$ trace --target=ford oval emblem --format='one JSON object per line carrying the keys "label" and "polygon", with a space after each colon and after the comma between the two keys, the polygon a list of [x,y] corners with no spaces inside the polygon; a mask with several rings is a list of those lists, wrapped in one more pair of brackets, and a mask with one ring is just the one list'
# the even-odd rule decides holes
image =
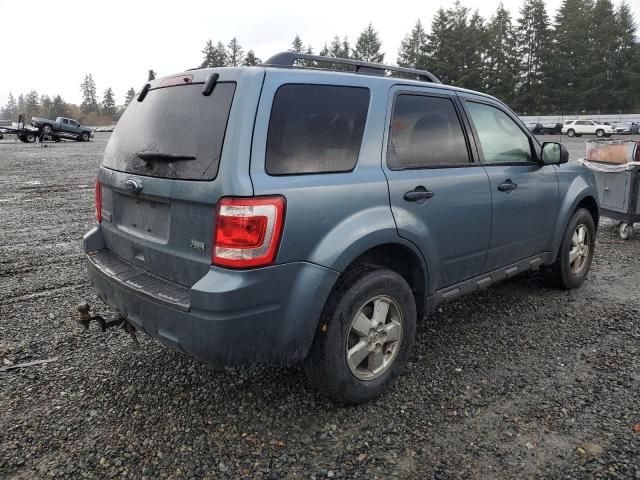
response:
{"label": "ford oval emblem", "polygon": [[128,179],[125,183],[125,188],[130,192],[134,194],[138,194],[142,189],[142,184],[139,180],[133,179]]}

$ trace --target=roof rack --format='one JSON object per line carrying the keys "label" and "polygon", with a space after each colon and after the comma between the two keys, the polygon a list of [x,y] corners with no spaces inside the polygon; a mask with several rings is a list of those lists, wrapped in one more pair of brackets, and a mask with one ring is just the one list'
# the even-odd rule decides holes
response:
{"label": "roof rack", "polygon": [[434,83],[441,83],[437,77],[428,71],[402,67],[393,66],[377,63],[368,62],[357,60],[325,56],[313,55],[291,52],[281,52],[269,58],[263,65],[268,66],[281,66],[289,67],[294,66],[297,61],[308,61],[355,66],[355,73],[382,76],[386,76],[386,72],[399,73],[408,75],[418,80]]}

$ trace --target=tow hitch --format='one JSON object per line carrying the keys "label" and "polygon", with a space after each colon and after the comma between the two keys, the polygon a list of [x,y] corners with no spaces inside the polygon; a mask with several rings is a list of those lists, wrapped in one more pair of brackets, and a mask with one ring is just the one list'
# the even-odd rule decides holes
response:
{"label": "tow hitch", "polygon": [[114,320],[107,321],[101,315],[90,315],[90,305],[87,303],[81,303],[77,305],[78,317],[77,322],[87,330],[91,321],[97,322],[104,333],[109,328],[119,327],[124,329],[131,337],[136,347],[139,346],[135,328],[124,316],[120,315]]}

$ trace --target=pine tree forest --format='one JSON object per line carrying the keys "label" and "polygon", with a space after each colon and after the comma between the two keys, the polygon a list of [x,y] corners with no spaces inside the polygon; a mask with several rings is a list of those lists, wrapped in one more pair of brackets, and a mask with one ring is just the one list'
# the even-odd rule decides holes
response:
{"label": "pine tree forest", "polygon": [[[550,15],[544,0],[523,0],[517,12],[508,11],[500,2],[490,18],[483,18],[477,11],[457,0],[451,6],[439,8],[429,22],[417,18],[401,41],[395,62],[399,66],[428,70],[446,84],[480,91],[496,96],[522,115],[568,115],[640,112],[640,41],[636,24],[628,0],[623,0],[616,5],[610,0],[563,0],[554,15]],[[80,121],[95,120],[114,121],[137,94],[131,87],[117,107],[113,89],[107,88],[99,99],[92,74],[87,74],[81,84],[82,102],[79,106],[68,104],[58,94],[52,98],[32,91],[9,96],[7,104],[0,109],[0,118],[14,119],[18,114],[52,116],[75,114]],[[395,60],[385,55],[379,30],[369,23],[353,42],[346,36],[337,34],[318,48],[318,55],[392,64]],[[227,42],[208,40],[203,49],[201,67],[252,66],[262,63],[252,49],[245,50],[236,37]],[[296,34],[287,48],[292,52],[313,54],[315,49]],[[303,66],[323,66],[312,62],[303,62]],[[150,68],[148,78],[155,78],[156,72]]]}

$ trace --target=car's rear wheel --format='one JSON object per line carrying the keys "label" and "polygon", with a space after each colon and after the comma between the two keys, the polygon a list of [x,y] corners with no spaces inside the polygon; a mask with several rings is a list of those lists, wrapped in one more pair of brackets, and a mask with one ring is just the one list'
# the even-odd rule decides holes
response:
{"label": "car's rear wheel", "polygon": [[596,132],[596,136],[599,137],[603,137],[605,133],[603,129],[597,129]]}
{"label": "car's rear wheel", "polygon": [[303,364],[309,381],[322,393],[344,403],[355,404],[372,400],[384,392],[406,364],[415,337],[416,311],[415,301],[410,287],[400,275],[391,270],[369,266],[358,266],[345,272],[334,289],[324,311],[309,355]]}
{"label": "car's rear wheel", "polygon": [[584,281],[589,271],[594,254],[595,242],[595,227],[593,218],[588,210],[581,208],[574,213],[567,226],[556,260],[551,269],[554,283],[558,286],[565,289],[573,289],[579,287]]}
{"label": "car's rear wheel", "polygon": [[570,128],[567,132],[567,136],[572,137],[576,136],[575,135],[575,130],[571,129]]}
{"label": "car's rear wheel", "polygon": [[22,138],[25,143],[33,143],[35,142],[37,138],[35,134],[31,133],[27,133],[29,134],[25,134]]}

